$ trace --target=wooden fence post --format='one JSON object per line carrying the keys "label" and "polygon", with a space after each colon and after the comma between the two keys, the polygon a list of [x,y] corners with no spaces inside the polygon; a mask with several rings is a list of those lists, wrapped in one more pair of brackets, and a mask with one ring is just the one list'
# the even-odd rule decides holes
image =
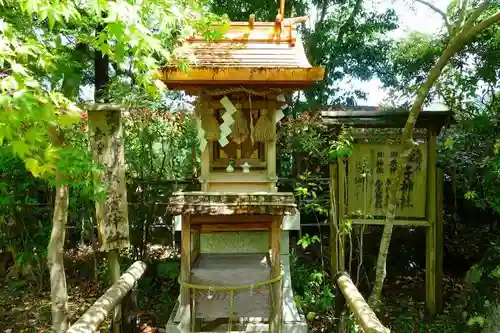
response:
{"label": "wooden fence post", "polygon": [[137,316],[137,283],[135,283],[131,290],[127,293],[122,301],[122,311],[121,332],[124,333],[138,333]]}
{"label": "wooden fence post", "polygon": [[345,309],[346,300],[341,291],[340,288],[337,284],[337,280],[340,274],[338,272],[332,279],[336,287],[335,292],[334,323],[335,333],[342,333],[342,316]]}

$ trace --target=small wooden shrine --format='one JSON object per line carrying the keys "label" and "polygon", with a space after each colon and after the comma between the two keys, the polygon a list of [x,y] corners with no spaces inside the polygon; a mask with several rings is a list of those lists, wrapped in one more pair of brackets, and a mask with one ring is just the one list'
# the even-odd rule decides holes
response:
{"label": "small wooden shrine", "polygon": [[288,231],[301,228],[293,193],[277,193],[276,182],[276,123],[283,117],[284,95],[302,89],[323,78],[324,68],[312,68],[308,61],[294,23],[304,19],[282,19],[278,16],[276,22],[232,22],[222,38],[210,42],[196,36],[188,39],[183,47],[193,58],[190,68],[185,72],[174,66],[164,69],[163,79],[168,88],[182,90],[197,97],[195,112],[201,151],[200,192],[174,192],[169,204],[170,213],[175,216],[177,230],[181,230],[181,271],[179,279],[181,290],[179,300],[167,325],[167,332],[214,332],[218,331],[307,332],[307,324],[295,306],[291,286],[288,252]]}
{"label": "small wooden shrine", "polygon": [[[320,112],[324,122],[339,131],[342,126],[351,128],[351,134],[354,140],[350,157],[340,158],[331,168],[334,221],[340,231],[343,223],[348,221],[354,225],[384,225],[389,187],[393,175],[397,168],[398,156],[401,152],[400,136],[409,114],[407,110],[382,110],[372,107],[359,107],[347,109],[334,108]],[[451,120],[452,112],[447,110],[424,110],[418,116],[413,137],[417,144],[409,157],[400,187],[394,226],[419,227],[426,227],[426,306],[429,313],[433,314],[439,311],[442,303],[441,297],[443,240],[442,195],[443,177],[436,164],[436,138],[443,126]],[[342,238],[334,235],[332,239],[332,266],[338,271],[346,270],[345,259],[341,254],[345,244]]]}

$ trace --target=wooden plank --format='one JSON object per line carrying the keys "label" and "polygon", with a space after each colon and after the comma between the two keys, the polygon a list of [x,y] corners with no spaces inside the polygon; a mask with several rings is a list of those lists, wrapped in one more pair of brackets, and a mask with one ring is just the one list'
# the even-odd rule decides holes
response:
{"label": "wooden plank", "polygon": [[[281,296],[282,294],[281,281],[271,285],[269,320],[269,331],[272,333],[281,333],[282,315],[282,301]],[[280,253],[281,227],[282,217],[278,217],[273,220],[271,227],[271,279],[278,277],[281,273],[281,260]]]}
{"label": "wooden plank", "polygon": [[112,310],[119,304],[125,296],[134,286],[142,276],[146,270],[146,263],[137,260],[135,263],[131,265],[118,281],[111,286],[83,315],[68,329],[67,333],[92,333],[97,332],[100,326],[104,321]]}
{"label": "wooden plank", "polygon": [[[182,281],[190,282],[191,278],[191,232],[190,215],[183,215],[182,218],[181,241],[181,260],[180,277]],[[181,287],[180,304],[181,319],[180,326],[181,333],[191,333],[191,290],[188,288]]]}
{"label": "wooden plank", "polygon": [[222,232],[229,232],[250,231],[265,231],[269,230],[270,223],[241,223],[225,224],[219,223],[221,224],[217,224],[211,223],[213,224],[204,224],[198,225],[194,228],[198,228],[199,232],[203,233]]}
{"label": "wooden plank", "polygon": [[436,299],[436,310],[439,314],[443,309],[443,294],[442,290],[443,274],[444,238],[443,212],[444,200],[444,169],[438,169],[437,174],[437,191],[436,220],[435,224],[436,250],[436,293],[435,291]]}
{"label": "wooden plank", "polygon": [[[401,220],[397,219],[399,220],[394,220],[393,224],[397,226],[407,226],[426,227],[430,226],[429,221],[423,220]],[[384,225],[386,220],[384,219],[357,219],[355,218],[351,220],[353,224],[368,225]]]}
{"label": "wooden plank", "polygon": [[219,216],[209,215],[192,215],[191,218],[191,225],[206,224],[223,224],[227,223],[231,224],[232,223],[236,224],[241,223],[262,223],[266,222],[270,223],[272,220],[272,216],[262,215],[223,215]]}
{"label": "wooden plank", "polygon": [[183,83],[190,84],[196,83],[197,84],[234,84],[258,82],[268,84],[277,84],[285,86],[308,84],[322,80],[324,75],[324,68],[260,68],[248,67],[210,68],[205,67],[203,68],[190,68],[185,72],[175,68],[168,68],[163,70],[163,80],[167,85]]}
{"label": "wooden plank", "polygon": [[[345,184],[347,176],[343,158],[337,159],[338,169],[338,175],[337,173],[338,181],[338,223],[339,229],[341,224],[345,218],[345,203],[346,193]],[[338,261],[338,271],[345,271],[345,254],[344,250],[345,240],[345,234],[338,238],[338,246],[339,250]]]}
{"label": "wooden plank", "polygon": [[427,158],[427,218],[430,224],[426,231],[426,307],[428,314],[433,315],[436,313],[436,201],[436,162],[437,158],[436,147],[436,131],[431,128],[428,131],[428,140],[427,145],[428,149]]}

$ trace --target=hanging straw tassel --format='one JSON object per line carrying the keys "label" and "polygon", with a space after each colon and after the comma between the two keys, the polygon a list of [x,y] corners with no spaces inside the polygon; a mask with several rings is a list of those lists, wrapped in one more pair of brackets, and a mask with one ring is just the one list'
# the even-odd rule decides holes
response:
{"label": "hanging straw tassel", "polygon": [[218,122],[215,116],[215,110],[213,109],[209,109],[208,112],[203,113],[202,118],[202,126],[205,132],[205,136],[206,140],[213,141],[217,141],[220,137],[220,127]]}
{"label": "hanging straw tassel", "polygon": [[263,109],[260,116],[255,125],[255,128],[253,133],[253,137],[256,142],[264,142],[271,141],[275,139],[275,127],[271,120],[268,110]]}
{"label": "hanging straw tassel", "polygon": [[240,144],[248,138],[249,134],[249,130],[247,121],[243,112],[241,109],[241,105],[236,105],[237,111],[233,114],[234,122],[231,127],[231,132],[229,136],[236,144]]}

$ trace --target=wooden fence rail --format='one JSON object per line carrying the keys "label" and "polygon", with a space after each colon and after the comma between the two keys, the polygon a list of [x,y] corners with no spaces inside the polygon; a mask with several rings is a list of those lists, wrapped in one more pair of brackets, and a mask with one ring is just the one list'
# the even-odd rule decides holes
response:
{"label": "wooden fence rail", "polygon": [[342,327],[340,319],[345,308],[346,302],[349,308],[349,309],[354,315],[357,322],[361,327],[365,333],[388,333],[391,331],[382,325],[374,312],[367,303],[347,273],[339,273],[335,278],[337,286],[335,309],[335,316],[337,319],[337,333],[342,333]]}
{"label": "wooden fence rail", "polygon": [[138,281],[143,275],[146,269],[146,263],[139,261],[135,261],[127,270],[83,315],[67,330],[67,333],[95,333],[108,315],[118,306],[122,306],[121,322],[112,324],[120,326],[120,331],[126,333],[137,332],[135,301],[135,288]]}

